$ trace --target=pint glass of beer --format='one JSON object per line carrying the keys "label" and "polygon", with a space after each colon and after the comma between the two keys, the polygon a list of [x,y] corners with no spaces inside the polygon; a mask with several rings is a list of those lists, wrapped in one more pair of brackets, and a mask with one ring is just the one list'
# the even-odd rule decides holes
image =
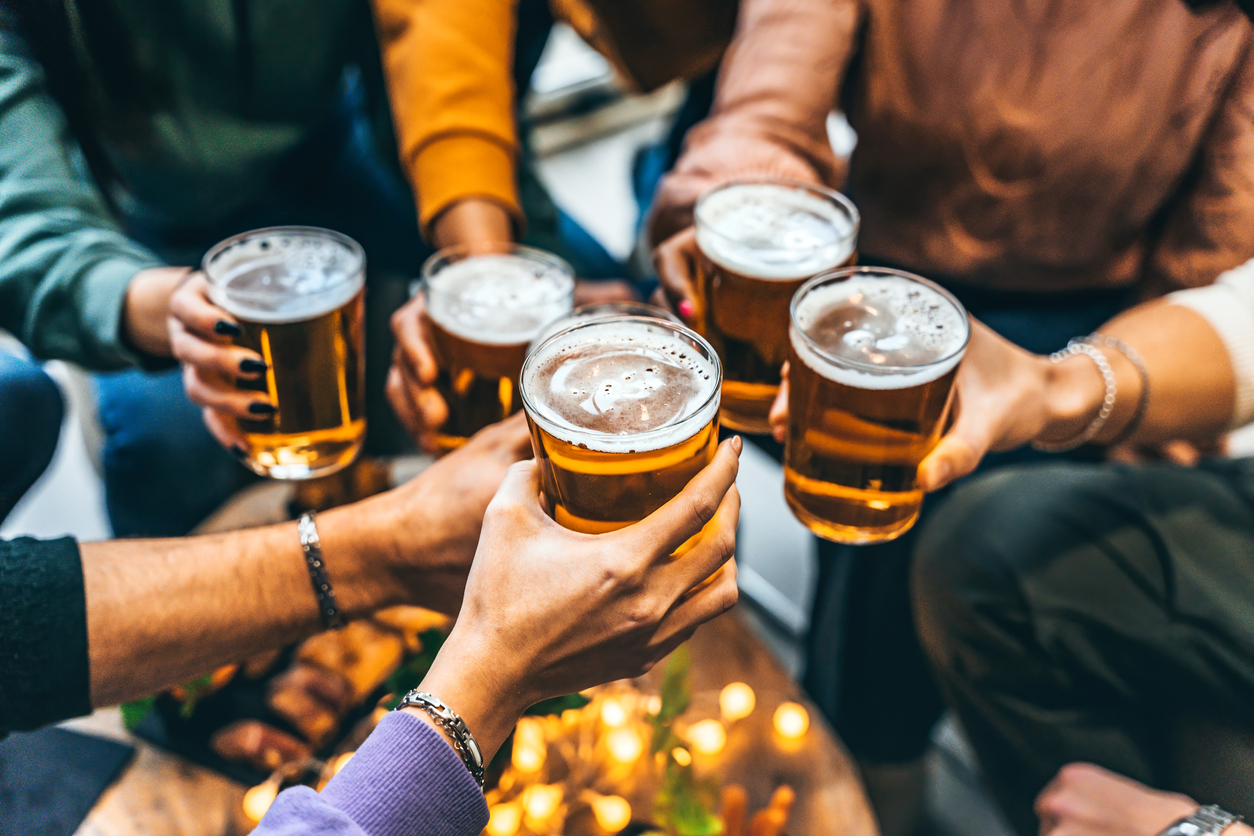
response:
{"label": "pint glass of beer", "polygon": [[530,353],[522,371],[522,394],[548,509],[555,521],[568,528],[592,535],[615,530],[642,520],[680,492],[695,475],[711,461],[717,449],[720,368],[716,353],[704,339],[682,325],[651,317],[626,316],[588,321],[550,336]]}
{"label": "pint glass of beer", "polygon": [[871,268],[841,269],[811,280],[796,295],[791,305],[789,414],[785,459],[785,496],[794,514],[818,536],[842,543],[873,543],[894,539],[909,529],[918,518],[923,496],[916,482],[917,466],[940,440],[950,408],[953,381],[971,332],[966,312],[951,294],[929,281],[901,271]]}
{"label": "pint glass of beer", "polygon": [[701,196],[695,208],[695,231],[699,249],[695,327],[716,349],[724,368],[721,423],[739,432],[769,433],[768,414],[780,383],[779,372],[788,355],[789,305],[795,292],[807,278],[855,262],[859,215],[852,203],[840,193],[803,184],[784,182],[737,182],[714,189]]}
{"label": "pint glass of beer", "polygon": [[472,434],[513,414],[523,406],[518,392],[519,376],[529,343],[548,325],[571,311],[574,286],[573,270],[557,256],[532,248],[508,244],[492,248],[455,246],[439,251],[425,263],[422,273],[427,296],[426,317],[439,370],[436,386],[449,409],[449,417],[435,438],[442,451],[460,448]]}
{"label": "pint glass of beer", "polygon": [[212,301],[235,316],[243,332],[236,343],[259,353],[269,368],[255,388],[266,392],[278,411],[272,416],[238,422],[247,442],[245,464],[259,474],[279,479],[304,479],[331,474],[354,461],[365,437],[363,296],[365,257],[359,244],[333,231],[304,227],[277,227],[243,233],[219,243],[206,254],[202,266],[209,279]]}

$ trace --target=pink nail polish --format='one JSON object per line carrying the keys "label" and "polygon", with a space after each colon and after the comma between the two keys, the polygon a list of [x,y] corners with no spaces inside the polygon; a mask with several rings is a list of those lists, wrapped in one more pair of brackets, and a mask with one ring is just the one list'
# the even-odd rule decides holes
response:
{"label": "pink nail polish", "polygon": [[684,299],[679,302],[678,307],[679,314],[685,319],[691,319],[695,312],[695,307],[690,300]]}

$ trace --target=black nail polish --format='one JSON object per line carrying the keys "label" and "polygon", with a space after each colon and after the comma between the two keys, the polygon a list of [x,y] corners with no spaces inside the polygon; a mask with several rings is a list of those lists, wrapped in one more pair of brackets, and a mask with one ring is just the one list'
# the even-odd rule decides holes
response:
{"label": "black nail polish", "polygon": [[230,448],[230,452],[238,459],[242,460],[247,457],[247,452],[243,448],[238,445],[234,445]]}
{"label": "black nail polish", "polygon": [[263,373],[268,370],[268,365],[263,361],[250,358],[247,358],[240,361],[239,367],[241,372],[250,374],[255,373]]}
{"label": "black nail polish", "polygon": [[256,415],[263,415],[267,416],[274,415],[277,411],[276,407],[268,403],[260,402],[254,402],[249,405],[249,412]]}
{"label": "black nail polish", "polygon": [[214,328],[215,333],[220,335],[236,337],[242,335],[242,330],[237,324],[224,320],[220,320],[215,323]]}

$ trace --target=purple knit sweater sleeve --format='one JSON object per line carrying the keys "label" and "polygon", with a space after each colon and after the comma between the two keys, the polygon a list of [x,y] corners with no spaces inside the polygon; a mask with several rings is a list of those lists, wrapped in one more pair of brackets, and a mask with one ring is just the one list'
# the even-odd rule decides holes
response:
{"label": "purple knit sweater sleeve", "polygon": [[477,836],[488,822],[488,812],[483,794],[456,753],[431,726],[404,712],[389,713],[342,771],[319,794],[306,787],[292,788],[280,794],[252,836]]}

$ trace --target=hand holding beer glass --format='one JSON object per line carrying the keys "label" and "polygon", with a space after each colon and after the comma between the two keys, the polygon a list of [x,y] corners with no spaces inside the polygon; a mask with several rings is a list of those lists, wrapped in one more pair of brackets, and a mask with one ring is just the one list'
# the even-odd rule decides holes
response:
{"label": "hand holding beer glass", "polygon": [[684,326],[652,317],[624,316],[586,321],[552,335],[531,351],[522,370],[522,393],[548,511],[562,526],[592,535],[613,531],[640,521],[677,495],[716,455],[721,375],[717,356],[707,342]]}
{"label": "hand holding beer glass", "polygon": [[[779,373],[788,353],[788,309],[794,293],[809,277],[854,262],[859,219],[857,209],[841,194],[819,187],[784,181],[735,182],[706,192],[695,205],[695,271],[691,298],[693,327],[713,344],[723,365],[722,423],[741,432],[768,433],[768,413],[779,387]],[[659,248],[659,271],[664,283],[669,280],[664,248],[676,246],[669,241]]]}
{"label": "hand holding beer glass", "polygon": [[902,271],[872,268],[838,270],[813,279],[798,291],[791,305],[790,356],[785,464],[785,496],[794,514],[818,536],[842,543],[874,543],[894,539],[909,529],[918,517],[924,493],[917,480],[918,465],[939,442],[951,407],[954,378],[972,332],[966,312],[951,294],[931,282]]}
{"label": "hand holding beer glass", "polygon": [[451,247],[434,254],[423,267],[425,307],[419,316],[438,366],[434,384],[447,409],[447,418],[435,433],[436,446],[443,453],[460,447],[474,433],[522,409],[518,380],[529,344],[544,327],[571,311],[574,287],[572,269],[557,256],[527,247],[509,244],[487,247]]}
{"label": "hand holding beer glass", "polygon": [[257,368],[241,366],[240,388],[266,393],[268,401],[251,401],[237,424],[244,443],[240,459],[258,474],[280,479],[305,479],[334,473],[354,461],[365,437],[363,296],[365,261],[361,247],[347,237],[331,231],[306,227],[277,227],[243,233],[219,243],[204,256],[203,266],[210,300],[236,320],[215,323],[215,331],[261,357]]}

